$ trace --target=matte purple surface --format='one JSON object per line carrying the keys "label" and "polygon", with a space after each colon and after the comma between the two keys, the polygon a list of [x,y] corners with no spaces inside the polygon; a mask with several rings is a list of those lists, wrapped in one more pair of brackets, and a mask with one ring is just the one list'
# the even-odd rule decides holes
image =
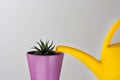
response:
{"label": "matte purple surface", "polygon": [[60,55],[54,55],[46,56],[42,55],[44,56],[40,56],[29,54],[27,53],[28,64],[31,78],[31,80],[59,80],[61,70],[63,58],[64,54],[62,53],[58,54]]}

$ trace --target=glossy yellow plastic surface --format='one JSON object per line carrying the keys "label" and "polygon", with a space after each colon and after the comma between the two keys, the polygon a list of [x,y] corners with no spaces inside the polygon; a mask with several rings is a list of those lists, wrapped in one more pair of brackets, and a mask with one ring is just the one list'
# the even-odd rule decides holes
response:
{"label": "glossy yellow plastic surface", "polygon": [[96,59],[92,56],[87,53],[86,53],[81,50],[76,49],[68,46],[62,46],[64,45],[57,46],[56,51],[59,52],[65,52],[72,55],[73,56],[84,63],[96,76],[98,79],[99,80],[120,80],[120,43],[118,43],[110,44],[110,42],[113,36],[117,30],[120,26],[120,19],[118,19],[112,27],[108,33],[108,35],[107,35],[103,45],[101,57],[101,60],[98,60]]}

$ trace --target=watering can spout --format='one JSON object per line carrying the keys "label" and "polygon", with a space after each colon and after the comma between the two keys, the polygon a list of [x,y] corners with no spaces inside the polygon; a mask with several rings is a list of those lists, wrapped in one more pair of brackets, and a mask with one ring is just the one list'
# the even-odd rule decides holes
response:
{"label": "watering can spout", "polygon": [[[56,51],[59,52],[65,52],[69,54],[70,54],[76,58],[80,61],[84,63],[97,77],[101,78],[102,76],[103,74],[103,70],[102,63],[90,55],[82,51],[71,47],[65,46],[59,45],[61,46],[57,46]],[[103,79],[101,79],[101,80],[102,80]]]}

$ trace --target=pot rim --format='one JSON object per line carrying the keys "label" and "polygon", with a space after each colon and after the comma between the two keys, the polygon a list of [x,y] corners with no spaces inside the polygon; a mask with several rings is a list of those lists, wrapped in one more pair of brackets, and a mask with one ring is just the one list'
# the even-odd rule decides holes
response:
{"label": "pot rim", "polygon": [[25,54],[29,55],[38,56],[45,56],[45,57],[49,56],[47,57],[51,56],[55,56],[64,55],[64,53],[63,52],[59,52],[53,51],[58,54],[56,55],[36,55],[31,53],[34,53],[36,51],[29,51]]}

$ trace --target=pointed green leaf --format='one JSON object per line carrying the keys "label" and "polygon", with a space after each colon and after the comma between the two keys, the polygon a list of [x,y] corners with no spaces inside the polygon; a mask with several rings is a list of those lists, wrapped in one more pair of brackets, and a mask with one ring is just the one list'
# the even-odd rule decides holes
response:
{"label": "pointed green leaf", "polygon": [[35,46],[34,45],[34,49],[35,49],[40,52],[41,52],[41,50]]}
{"label": "pointed green leaf", "polygon": [[45,46],[44,42],[40,39],[41,46],[45,47],[43,46]]}
{"label": "pointed green leaf", "polygon": [[54,51],[53,50],[55,46],[55,44],[51,49],[50,47],[50,51]]}
{"label": "pointed green leaf", "polygon": [[53,43],[53,41],[52,41],[48,48],[50,49],[52,47]]}
{"label": "pointed green leaf", "polygon": [[39,46],[42,51],[43,48],[39,42],[36,42]]}

